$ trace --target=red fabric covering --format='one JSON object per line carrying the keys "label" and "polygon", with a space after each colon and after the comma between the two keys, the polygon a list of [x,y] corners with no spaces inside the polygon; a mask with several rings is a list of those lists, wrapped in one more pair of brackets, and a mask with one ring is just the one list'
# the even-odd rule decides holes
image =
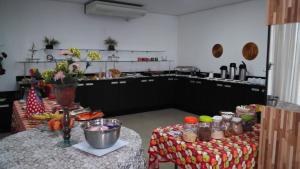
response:
{"label": "red fabric covering", "polygon": [[149,169],[159,169],[159,162],[172,162],[176,164],[181,168],[186,169],[221,169],[226,168],[230,169],[251,168],[255,168],[257,163],[257,151],[259,139],[259,126],[255,126],[255,130],[252,132],[246,132],[241,135],[217,140],[212,139],[212,140],[208,142],[202,141],[198,141],[194,143],[189,143],[185,142],[179,137],[175,137],[170,134],[170,131],[179,131],[182,129],[182,125],[176,125],[172,126],[169,126],[165,128],[158,128],[154,130],[151,138],[148,153],[149,151]]}

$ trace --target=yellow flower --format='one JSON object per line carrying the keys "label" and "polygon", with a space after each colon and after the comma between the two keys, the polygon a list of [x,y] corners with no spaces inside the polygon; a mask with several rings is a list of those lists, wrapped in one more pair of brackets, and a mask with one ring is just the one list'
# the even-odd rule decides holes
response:
{"label": "yellow flower", "polygon": [[89,51],[87,57],[88,55],[88,59],[89,57],[92,61],[96,60],[100,60],[102,57],[101,53],[100,53],[96,51]]}
{"label": "yellow flower", "polygon": [[80,57],[81,53],[79,49],[75,48],[71,48],[68,50],[72,53],[73,57],[81,58]]}

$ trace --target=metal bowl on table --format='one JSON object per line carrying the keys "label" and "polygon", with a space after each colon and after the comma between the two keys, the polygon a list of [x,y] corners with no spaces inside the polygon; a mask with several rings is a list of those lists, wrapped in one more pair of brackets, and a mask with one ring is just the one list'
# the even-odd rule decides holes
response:
{"label": "metal bowl on table", "polygon": [[82,126],[82,128],[84,131],[85,138],[88,144],[92,147],[97,149],[101,149],[108,148],[114,145],[117,141],[119,139],[121,126],[122,125],[120,121],[116,119],[106,119],[100,118],[102,119],[98,119],[85,122]]}

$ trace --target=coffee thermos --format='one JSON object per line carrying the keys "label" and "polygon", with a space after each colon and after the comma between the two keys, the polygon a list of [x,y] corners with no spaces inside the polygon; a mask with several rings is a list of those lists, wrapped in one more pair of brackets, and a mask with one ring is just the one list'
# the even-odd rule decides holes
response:
{"label": "coffee thermos", "polygon": [[222,79],[226,79],[227,73],[228,69],[227,71],[227,66],[222,66],[220,67],[221,73],[221,77]]}
{"label": "coffee thermos", "polygon": [[247,70],[246,64],[242,61],[242,63],[239,67],[239,80],[244,81],[246,80],[246,76]]}
{"label": "coffee thermos", "polygon": [[237,67],[236,69],[236,64],[234,63],[230,63],[229,75],[229,79],[235,79],[236,71]]}

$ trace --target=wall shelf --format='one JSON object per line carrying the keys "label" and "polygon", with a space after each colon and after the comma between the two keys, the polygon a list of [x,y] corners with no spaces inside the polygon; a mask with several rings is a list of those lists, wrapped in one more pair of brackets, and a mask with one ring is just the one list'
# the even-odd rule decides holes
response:
{"label": "wall shelf", "polygon": [[[157,50],[133,50],[121,49],[115,50],[111,51],[113,50],[101,49],[80,49],[78,50],[85,51],[92,51],[107,52],[124,52],[139,53],[160,53],[165,52],[167,51]],[[69,50],[67,49],[60,48],[58,49],[47,49],[43,48],[41,49],[36,50],[39,51],[56,51]]]}
{"label": "wall shelf", "polygon": [[[113,61],[107,60],[91,61],[82,60],[76,61],[76,60],[73,62],[79,62],[86,63],[88,62],[95,63],[93,62],[98,63],[116,63],[121,62],[119,63],[124,62],[124,63],[128,62],[145,63],[151,63],[168,62],[173,62],[173,60],[168,60],[152,61],[142,61],[126,60]],[[31,63],[35,64],[50,63],[55,63],[61,61],[68,61],[66,60],[58,59],[60,60],[48,61],[17,61],[17,63],[24,63],[22,64]]]}

